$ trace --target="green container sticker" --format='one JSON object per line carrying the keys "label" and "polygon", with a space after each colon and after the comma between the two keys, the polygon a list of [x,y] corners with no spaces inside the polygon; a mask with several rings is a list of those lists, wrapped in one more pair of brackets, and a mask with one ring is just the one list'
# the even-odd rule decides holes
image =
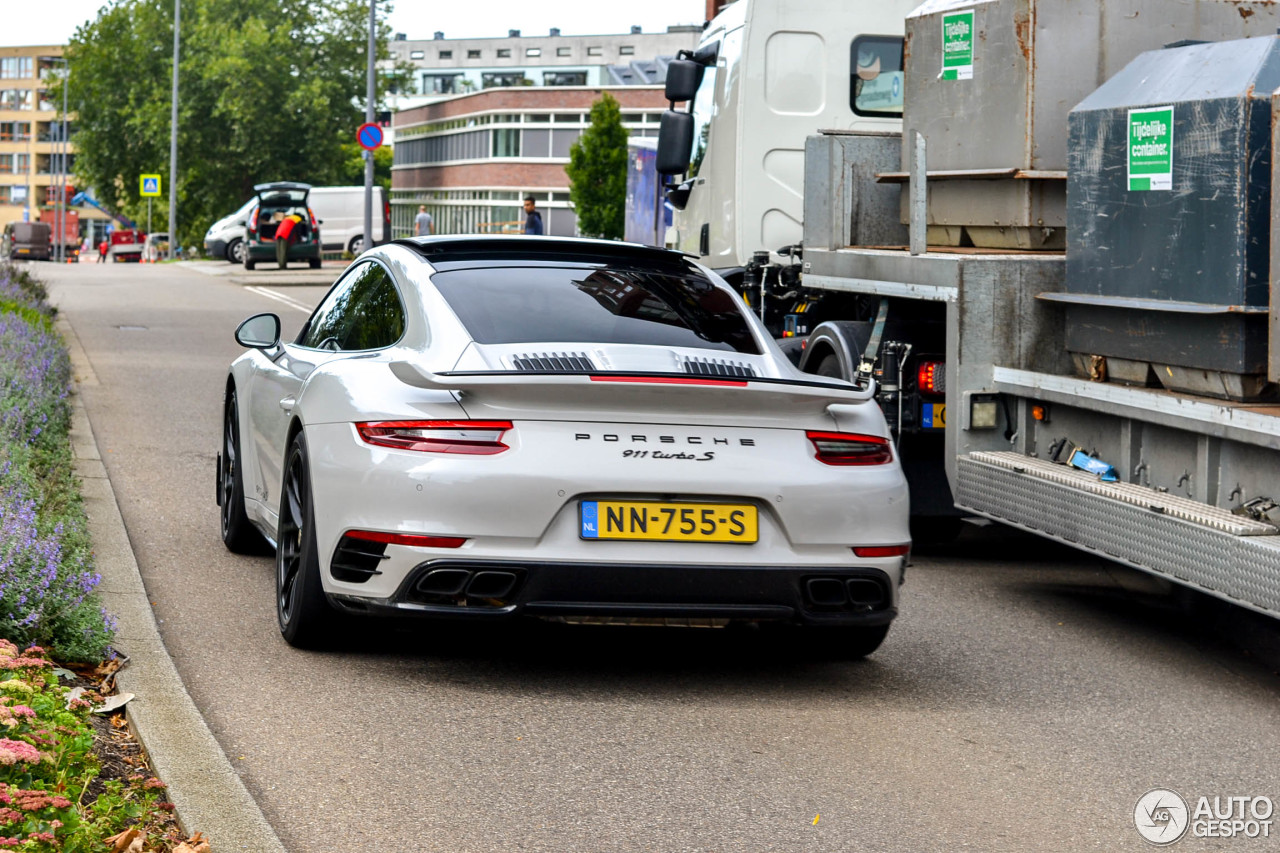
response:
{"label": "green container sticker", "polygon": [[942,15],[942,43],[943,49],[941,77],[945,80],[962,80],[973,79],[974,40],[974,14],[972,10]]}
{"label": "green container sticker", "polygon": [[1173,106],[1163,106],[1128,110],[1128,186],[1131,191],[1172,190],[1173,152]]}

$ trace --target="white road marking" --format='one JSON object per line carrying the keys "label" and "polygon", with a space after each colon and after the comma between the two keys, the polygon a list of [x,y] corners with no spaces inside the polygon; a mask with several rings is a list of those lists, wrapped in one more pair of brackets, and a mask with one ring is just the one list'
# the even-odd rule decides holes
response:
{"label": "white road marking", "polygon": [[252,286],[246,286],[246,290],[279,302],[309,315],[312,313],[313,308],[293,298],[264,287]]}

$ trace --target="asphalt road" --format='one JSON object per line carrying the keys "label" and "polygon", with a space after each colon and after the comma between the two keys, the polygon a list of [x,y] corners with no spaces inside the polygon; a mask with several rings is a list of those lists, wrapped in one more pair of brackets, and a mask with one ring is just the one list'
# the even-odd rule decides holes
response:
{"label": "asphalt road", "polygon": [[[289,851],[538,851],[1146,850],[1133,825],[1134,803],[1148,789],[1167,786],[1189,797],[1280,795],[1280,634],[1274,621],[1202,597],[1171,591],[1133,571],[997,527],[972,528],[952,547],[917,553],[903,589],[902,614],[881,651],[863,663],[811,662],[750,632],[542,626],[460,631],[370,626],[344,653],[305,653],[286,646],[275,624],[271,559],[231,556],[220,544],[213,478],[225,368],[239,351],[231,332],[248,314],[275,309],[291,334],[306,317],[287,300],[314,305],[324,287],[280,284],[266,270],[253,285],[166,266],[38,266],[94,368],[82,393],[165,641],[192,696]],[[1186,839],[1179,849],[1267,850],[1274,841]]]}

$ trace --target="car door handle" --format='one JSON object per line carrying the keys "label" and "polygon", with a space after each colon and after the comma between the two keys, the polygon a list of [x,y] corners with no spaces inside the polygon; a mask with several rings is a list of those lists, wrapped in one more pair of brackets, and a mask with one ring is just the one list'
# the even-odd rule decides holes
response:
{"label": "car door handle", "polygon": [[291,414],[296,403],[296,399],[291,396],[280,399],[279,404],[280,408],[287,414]]}

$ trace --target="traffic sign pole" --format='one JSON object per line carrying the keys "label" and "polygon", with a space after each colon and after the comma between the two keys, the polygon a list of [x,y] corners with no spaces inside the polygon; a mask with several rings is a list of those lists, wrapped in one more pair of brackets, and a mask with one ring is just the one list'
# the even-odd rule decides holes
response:
{"label": "traffic sign pole", "polygon": [[[377,22],[376,7],[376,0],[369,0],[369,22],[368,43],[366,51],[367,61],[367,88],[366,125],[375,125],[376,71],[375,63],[377,50],[376,33]],[[373,245],[374,241],[372,226],[374,159],[373,150],[374,146],[365,148],[365,193],[363,227],[364,234],[362,248],[367,249]],[[379,144],[381,135],[379,131]]]}

